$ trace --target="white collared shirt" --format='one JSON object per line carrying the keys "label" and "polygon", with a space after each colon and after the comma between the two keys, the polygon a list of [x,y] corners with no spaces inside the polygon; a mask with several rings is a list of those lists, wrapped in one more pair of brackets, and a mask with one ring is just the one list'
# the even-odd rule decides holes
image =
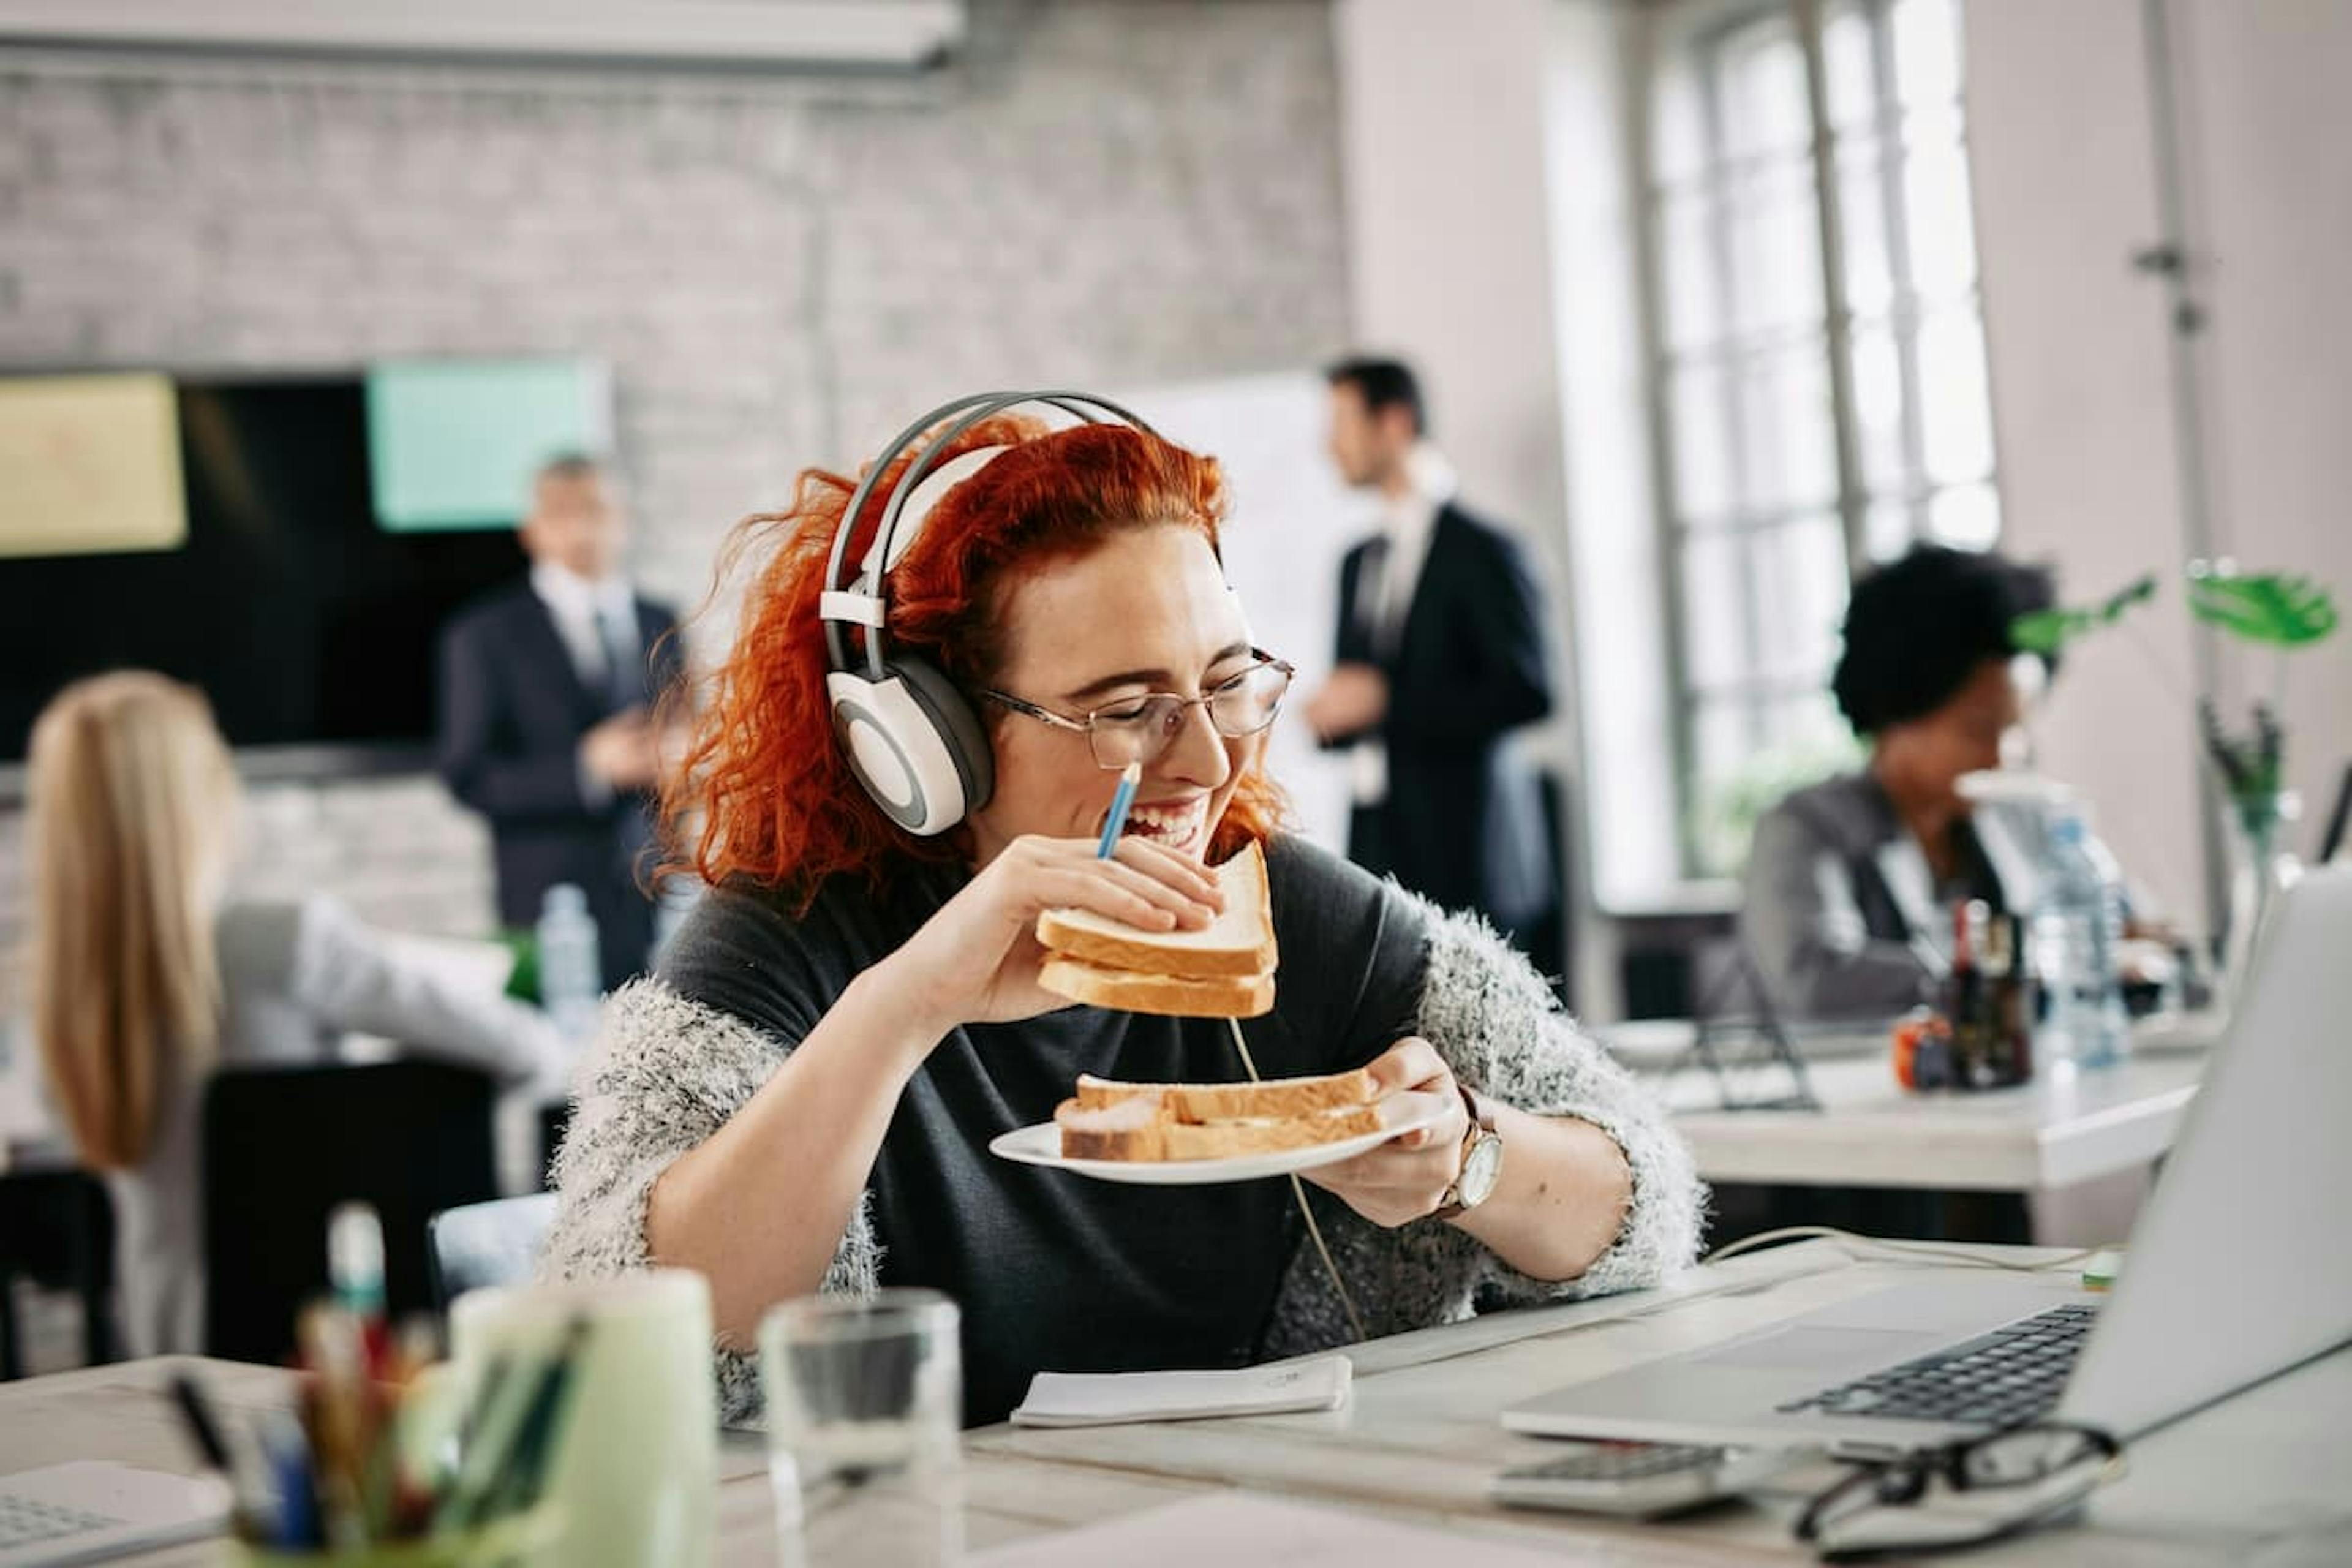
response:
{"label": "white collared shirt", "polygon": [[[1400,642],[1432,540],[1437,514],[1454,494],[1457,480],[1451,464],[1426,442],[1416,444],[1404,460],[1409,488],[1401,494],[1383,498],[1381,532],[1387,544],[1377,602],[1363,608],[1371,616],[1370,643],[1378,658],[1391,655]],[[1387,797],[1386,747],[1375,737],[1358,742],[1351,751],[1352,797],[1359,805],[1375,805]]]}
{"label": "white collared shirt", "polygon": [[[582,684],[590,693],[602,695],[612,690],[612,659],[599,616],[610,616],[634,644],[639,639],[634,594],[626,579],[615,574],[593,582],[552,562],[539,562],[532,565],[530,580],[532,590],[545,605]],[[588,766],[583,756],[574,763],[577,785],[583,805],[593,811],[604,808],[614,795],[611,784]],[[630,658],[643,658],[640,646]]]}
{"label": "white collared shirt", "polygon": [[1369,607],[1373,615],[1373,647],[1383,655],[1395,651],[1423,569],[1425,563],[1437,514],[1454,493],[1455,480],[1452,468],[1434,448],[1421,443],[1405,458],[1410,488],[1401,495],[1384,498],[1381,512],[1381,535],[1387,545],[1377,604]]}
{"label": "white collared shirt", "polygon": [[[530,584],[547,607],[582,682],[591,692],[603,693],[612,689],[612,657],[599,616],[607,616],[634,640],[638,637],[634,594],[627,580],[616,574],[593,582],[553,562],[539,562],[531,567]],[[642,657],[641,647],[634,657]]]}

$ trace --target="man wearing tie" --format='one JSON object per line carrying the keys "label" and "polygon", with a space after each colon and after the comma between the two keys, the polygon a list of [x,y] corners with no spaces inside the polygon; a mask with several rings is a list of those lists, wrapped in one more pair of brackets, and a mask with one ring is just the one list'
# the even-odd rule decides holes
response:
{"label": "man wearing tie", "polygon": [[583,888],[596,922],[607,990],[644,969],[653,937],[653,907],[639,884],[638,862],[652,839],[649,794],[659,766],[653,704],[679,668],[673,615],[667,607],[635,595],[618,568],[625,524],[597,462],[577,455],[554,458],[539,470],[520,539],[532,563],[528,581],[460,611],[441,634],[437,769],[455,795],[488,816],[493,832],[500,921],[512,928],[534,922],[547,888],[568,881]]}
{"label": "man wearing tie", "polygon": [[[1504,744],[1507,731],[1545,717],[1551,706],[1539,588],[1516,541],[1454,503],[1452,470],[1427,443],[1421,394],[1411,369],[1392,360],[1352,359],[1330,368],[1331,454],[1345,481],[1379,493],[1382,531],[1349,551],[1342,564],[1336,665],[1327,683],[1307,700],[1304,713],[1324,746],[1349,748],[1354,797],[1348,850],[1353,860],[1448,907],[1476,910],[1524,947],[1558,903],[1550,829],[1538,776]],[[1548,969],[1560,955],[1536,953]]]}

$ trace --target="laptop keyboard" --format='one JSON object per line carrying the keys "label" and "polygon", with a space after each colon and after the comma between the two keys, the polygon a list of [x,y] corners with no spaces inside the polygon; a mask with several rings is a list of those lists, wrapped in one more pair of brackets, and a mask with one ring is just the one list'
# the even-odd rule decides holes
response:
{"label": "laptop keyboard", "polygon": [[2096,1318],[2096,1306],[2074,1304],[2058,1307],[1963,1343],[1780,1406],[1781,1412],[1962,1422],[2001,1427],[2038,1418],[2054,1407],[2082,1345]]}
{"label": "laptop keyboard", "polygon": [[113,1528],[125,1521],[117,1518],[0,1490],[0,1552],[27,1547],[35,1543]]}

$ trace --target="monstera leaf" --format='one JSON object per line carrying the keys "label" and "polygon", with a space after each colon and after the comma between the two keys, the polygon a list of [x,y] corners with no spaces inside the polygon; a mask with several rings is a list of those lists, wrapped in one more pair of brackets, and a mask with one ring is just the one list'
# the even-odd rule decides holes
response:
{"label": "monstera leaf", "polygon": [[2116,623],[2134,605],[2155,596],[2158,581],[2152,573],[2136,580],[2095,605],[2058,607],[2015,616],[2009,625],[2011,645],[2018,650],[2055,658],[2069,642],[2089,631]]}
{"label": "monstera leaf", "polygon": [[2338,611],[2329,589],[2303,574],[2246,574],[2200,564],[2191,564],[2189,588],[2190,611],[2196,617],[2249,641],[2286,648],[2312,645],[2330,636],[2339,622]]}

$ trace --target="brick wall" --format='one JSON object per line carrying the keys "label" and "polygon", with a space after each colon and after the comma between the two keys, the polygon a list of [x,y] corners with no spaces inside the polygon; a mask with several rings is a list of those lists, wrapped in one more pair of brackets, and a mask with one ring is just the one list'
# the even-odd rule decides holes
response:
{"label": "brick wall", "polygon": [[[619,458],[634,505],[635,568],[651,590],[688,605],[703,595],[717,538],[740,513],[781,500],[796,468],[852,460],[929,402],[982,386],[1047,380],[1101,385],[1157,384],[1315,362],[1344,346],[1347,330],[1334,58],[1321,0],[978,5],[966,57],[921,79],[703,76],[0,52],[0,366],[339,367],[383,355],[565,353],[600,355],[614,366]],[[265,789],[255,801],[258,882],[341,891],[373,918],[427,930],[482,930],[489,913],[484,835],[426,779]],[[21,935],[20,824],[0,806],[0,952]]]}

